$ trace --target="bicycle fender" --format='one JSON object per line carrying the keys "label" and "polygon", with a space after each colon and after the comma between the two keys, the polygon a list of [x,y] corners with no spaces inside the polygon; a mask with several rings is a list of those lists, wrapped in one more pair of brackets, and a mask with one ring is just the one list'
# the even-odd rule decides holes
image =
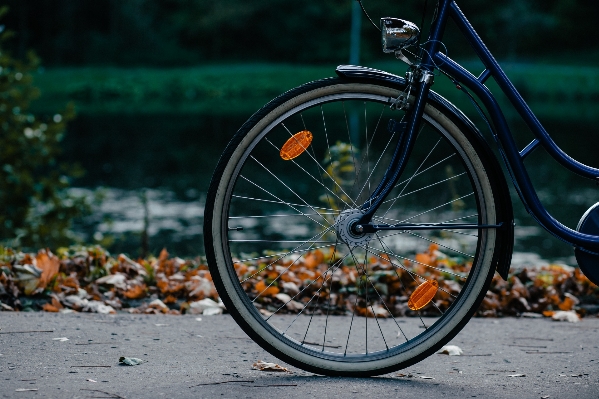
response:
{"label": "bicycle fender", "polygon": [[[497,213],[497,223],[501,223],[502,227],[498,229],[497,249],[495,250],[492,262],[495,266],[497,272],[503,279],[507,280],[511,262],[514,243],[514,221],[512,204],[506,179],[502,169],[495,155],[479,130],[469,118],[453,104],[435,92],[430,91],[428,100],[436,107],[452,116],[455,123],[460,125],[471,140],[476,142],[481,150],[490,168],[487,172],[490,176],[494,197],[498,206]],[[399,91],[404,89],[406,85],[406,80],[400,76],[376,69],[361,66],[349,65],[341,65],[336,68],[336,73],[339,77],[364,82],[377,82],[396,87]]]}

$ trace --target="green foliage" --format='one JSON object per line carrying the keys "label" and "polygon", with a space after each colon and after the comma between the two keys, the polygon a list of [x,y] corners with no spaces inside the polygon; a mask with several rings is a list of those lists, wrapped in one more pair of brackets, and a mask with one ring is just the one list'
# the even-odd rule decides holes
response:
{"label": "green foliage", "polygon": [[[68,194],[67,189],[71,178],[79,175],[81,171],[71,166],[58,163],[57,158],[60,153],[60,142],[64,136],[66,123],[74,117],[74,110],[71,105],[62,112],[45,118],[28,112],[31,101],[39,96],[39,90],[33,86],[31,73],[39,67],[39,61],[33,52],[28,53],[25,60],[17,60],[4,50],[5,43],[11,36],[11,32],[0,32],[0,210],[0,241],[15,239],[23,246],[53,246],[67,243],[73,240],[69,233],[72,220],[85,212],[87,208],[85,201]],[[6,6],[0,9],[0,18],[8,11]]]}
{"label": "green foliage", "polygon": [[344,209],[344,205],[352,201],[347,194],[351,191],[354,186],[359,184],[355,179],[355,165],[361,161],[360,155],[357,149],[350,144],[338,141],[335,145],[331,146],[329,151],[325,157],[325,172],[322,174],[325,181],[332,178],[334,182],[330,188],[332,195],[328,194],[323,194],[319,199],[334,210]]}

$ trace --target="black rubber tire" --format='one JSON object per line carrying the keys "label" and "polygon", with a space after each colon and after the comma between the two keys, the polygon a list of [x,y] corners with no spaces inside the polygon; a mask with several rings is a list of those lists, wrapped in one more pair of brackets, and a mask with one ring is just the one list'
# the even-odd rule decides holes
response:
{"label": "black rubber tire", "polygon": [[[247,153],[264,128],[286,112],[308,101],[340,93],[366,93],[370,95],[385,96],[392,100],[401,92],[402,86],[382,82],[378,83],[331,78],[309,83],[289,91],[270,102],[248,120],[235,135],[222,155],[214,173],[207,196],[204,231],[206,253],[213,280],[222,299],[228,310],[242,329],[257,343],[267,351],[290,364],[311,372],[328,375],[362,377],[383,374],[413,365],[437,351],[462,329],[479,306],[486,293],[494,273],[492,262],[498,234],[492,229],[486,230],[477,251],[473,267],[460,295],[439,322],[394,352],[366,358],[353,357],[345,359],[315,355],[296,343],[283,337],[263,319],[248,299],[237,277],[228,251],[227,234],[228,203],[236,176]],[[484,157],[485,152],[461,119],[448,108],[437,102],[428,101],[425,110],[426,117],[453,140],[467,158],[469,170],[475,178],[482,221],[488,223],[497,223],[496,207],[493,191],[494,184],[487,173],[490,169],[489,160]]]}

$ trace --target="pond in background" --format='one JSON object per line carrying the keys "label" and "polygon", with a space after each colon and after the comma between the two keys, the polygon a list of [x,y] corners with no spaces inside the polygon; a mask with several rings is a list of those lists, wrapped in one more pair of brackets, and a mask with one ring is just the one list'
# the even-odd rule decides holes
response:
{"label": "pond in background", "polygon": [[[130,114],[87,115],[82,113],[71,123],[65,143],[64,160],[80,163],[88,173],[76,183],[79,193],[91,196],[96,187],[103,187],[104,203],[96,209],[94,215],[75,228],[88,243],[111,236],[115,239],[109,250],[136,255],[140,253],[144,218],[148,217],[149,250],[156,254],[165,246],[171,253],[181,256],[193,256],[204,253],[202,230],[204,200],[213,170],[221,153],[234,133],[243,123],[248,115]],[[587,208],[599,200],[595,183],[569,173],[542,151],[537,150],[525,161],[541,199],[552,215],[570,227],[574,227]],[[592,119],[570,120],[562,116],[558,118],[544,118],[543,122],[557,143],[570,155],[592,166],[599,166],[596,150],[599,146],[599,135]],[[516,251],[537,253],[543,258],[574,264],[572,248],[547,233],[534,222],[511,189],[517,222],[516,233]],[[532,137],[520,121],[511,123],[519,145],[523,147]],[[145,198],[147,209],[143,204]]]}

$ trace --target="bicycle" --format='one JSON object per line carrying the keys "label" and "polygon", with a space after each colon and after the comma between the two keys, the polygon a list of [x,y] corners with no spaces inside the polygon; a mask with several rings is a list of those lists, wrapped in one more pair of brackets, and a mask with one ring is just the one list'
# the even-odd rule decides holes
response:
{"label": "bicycle", "polygon": [[[409,65],[405,78],[371,68],[343,65],[336,68],[337,77],[311,82],[286,92],[265,105],[240,128],[220,158],[209,189],[205,215],[205,246],[213,280],[225,305],[241,328],[266,351],[297,367],[320,374],[350,376],[370,376],[405,368],[436,352],[463,328],[483,299],[495,272],[507,280],[514,240],[514,220],[507,182],[498,160],[477,127],[458,109],[431,89],[437,72],[446,75],[469,97],[487,123],[511,179],[528,212],[551,234],[575,246],[578,263],[591,282],[599,283],[599,202],[588,210],[575,230],[568,228],[549,215],[538,198],[522,161],[541,144],[558,162],[575,173],[597,181],[599,170],[572,159],[554,143],[454,1],[439,0],[427,41],[412,52],[407,49],[420,41],[420,30],[414,23],[394,18],[381,18],[383,49]],[[451,17],[486,68],[477,77],[448,57],[442,43],[445,24]],[[492,76],[536,137],[526,148],[518,151],[499,104],[484,83]]]}

